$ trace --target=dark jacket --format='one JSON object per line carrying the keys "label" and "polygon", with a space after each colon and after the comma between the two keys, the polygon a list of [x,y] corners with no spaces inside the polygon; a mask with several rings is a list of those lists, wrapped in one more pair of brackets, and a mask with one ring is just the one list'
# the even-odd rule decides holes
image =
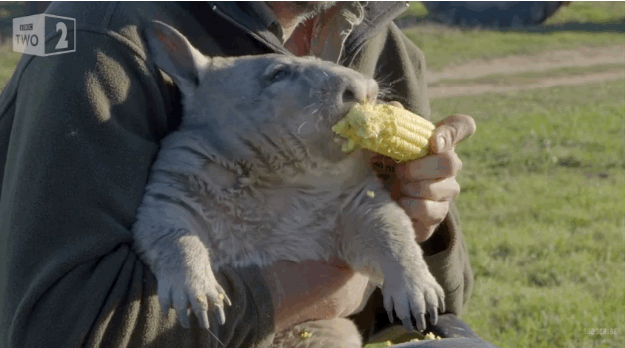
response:
{"label": "dark jacket", "polygon": [[[156,69],[149,59],[141,33],[151,20],[160,20],[178,29],[205,54],[231,56],[280,52],[286,54],[278,39],[239,3],[130,3],[81,2],[77,3],[53,3],[47,13],[76,19],[76,52],[46,57],[23,56],[0,98],[0,229],[2,237],[2,270],[6,285],[2,297],[4,342],[7,347],[221,347],[208,331],[181,328],[172,310],[167,318],[162,316],[156,294],[156,279],[133,251],[131,228],[160,139],[177,127],[181,113],[180,94],[170,80]],[[381,76],[393,82],[392,95],[408,109],[429,118],[429,108],[425,93],[425,67],[423,55],[390,20],[405,9],[405,4],[369,2],[365,20],[352,33],[346,42],[343,63],[369,76]],[[273,337],[271,297],[257,267],[245,269],[226,269],[216,276],[234,304],[226,309],[227,326],[214,325],[211,330],[226,347],[268,347]],[[425,248],[431,255],[427,259],[433,273],[447,292],[447,309],[458,314],[470,291],[472,280],[465,243],[454,210]],[[48,42],[56,36],[59,32],[47,37]]]}

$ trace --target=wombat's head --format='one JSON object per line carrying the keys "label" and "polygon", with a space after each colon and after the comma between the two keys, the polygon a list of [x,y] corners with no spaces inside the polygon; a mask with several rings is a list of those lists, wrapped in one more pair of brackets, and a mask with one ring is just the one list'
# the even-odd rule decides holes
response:
{"label": "wombat's head", "polygon": [[301,58],[277,54],[239,57],[232,58],[206,57],[190,44],[186,38],[173,28],[160,22],[154,22],[147,32],[147,40],[151,57],[159,68],[171,76],[183,94],[185,109],[181,129],[196,130],[215,148],[233,159],[282,162],[327,160],[336,161],[345,157],[331,130],[332,125],[344,116],[355,103],[376,99],[378,85],[374,80],[347,68],[313,58]]}

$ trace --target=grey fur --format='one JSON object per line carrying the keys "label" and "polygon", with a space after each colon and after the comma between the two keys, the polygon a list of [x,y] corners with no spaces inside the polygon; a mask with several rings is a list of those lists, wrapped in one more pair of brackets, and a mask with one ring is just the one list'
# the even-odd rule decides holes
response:
{"label": "grey fur", "polygon": [[[343,153],[330,128],[358,101],[376,96],[378,90],[375,81],[349,69],[317,59],[270,55],[229,58],[204,58],[179,32],[157,21],[146,35],[152,58],[181,87],[184,99],[184,115],[180,128],[164,139],[152,171],[133,231],[136,249],[158,279],[158,297],[165,310],[173,306],[184,326],[189,326],[187,308],[191,308],[203,327],[209,328],[208,311],[216,310],[221,322],[225,319],[223,305],[230,303],[212,273],[224,265],[243,266],[254,264],[264,268],[279,260],[300,261],[337,256],[382,284],[386,307],[411,328],[410,317],[415,317],[418,329],[425,329],[424,315],[428,310],[433,319],[443,303],[443,291],[430,273],[417,243],[411,221],[402,208],[393,201],[370,167],[366,153],[358,150],[349,156]],[[369,197],[366,191],[375,191],[375,197]]]}

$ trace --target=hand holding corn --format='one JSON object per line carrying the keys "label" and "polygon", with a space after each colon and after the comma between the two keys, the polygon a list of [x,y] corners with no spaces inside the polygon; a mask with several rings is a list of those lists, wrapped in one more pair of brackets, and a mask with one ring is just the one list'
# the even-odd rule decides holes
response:
{"label": "hand holding corn", "polygon": [[395,192],[394,198],[406,211],[413,221],[418,243],[422,243],[430,238],[438,226],[448,214],[450,201],[461,191],[455,178],[463,165],[454,150],[456,144],[471,136],[476,130],[475,122],[470,116],[457,114],[448,117],[440,121],[434,133],[434,126],[428,121],[401,108],[384,104],[376,106],[366,103],[356,106],[331,129],[336,133],[348,140],[343,145],[343,151],[348,152],[359,146],[390,157],[399,162],[408,162],[394,166],[399,179],[394,182],[391,192]]}
{"label": "hand holding corn", "polygon": [[353,107],[347,115],[333,126],[332,131],[348,140],[343,145],[343,151],[348,152],[358,147],[367,149],[377,153],[391,157],[398,162],[409,161],[425,156],[428,151],[429,140],[436,126],[427,120],[402,108],[386,104],[374,104],[367,102]]}

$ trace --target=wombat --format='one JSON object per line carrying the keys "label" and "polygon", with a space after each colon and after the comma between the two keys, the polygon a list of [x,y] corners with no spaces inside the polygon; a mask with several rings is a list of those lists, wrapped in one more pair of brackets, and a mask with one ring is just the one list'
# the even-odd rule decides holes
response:
{"label": "wombat", "polygon": [[188,309],[192,310],[203,328],[209,328],[208,311],[216,311],[220,323],[225,323],[223,305],[231,303],[213,274],[224,265],[266,267],[279,260],[299,261],[341,258],[357,271],[367,274],[382,287],[385,307],[391,318],[393,311],[406,327],[413,329],[412,316],[419,331],[425,328],[425,312],[435,321],[439,308],[444,308],[443,291],[429,271],[415,237],[411,220],[385,189],[372,168],[368,152],[359,150],[345,154],[330,128],[357,103],[376,99],[378,88],[376,81],[350,69],[314,58],[295,57],[275,54],[226,58],[204,56],[175,29],[155,21],[146,32],[147,45],[154,64],[172,78],[182,92],[184,112],[179,129],[166,137],[154,163],[133,231],[136,250],[153,272],[158,282],[158,296],[165,312],[173,305],[185,327],[189,326]]}

